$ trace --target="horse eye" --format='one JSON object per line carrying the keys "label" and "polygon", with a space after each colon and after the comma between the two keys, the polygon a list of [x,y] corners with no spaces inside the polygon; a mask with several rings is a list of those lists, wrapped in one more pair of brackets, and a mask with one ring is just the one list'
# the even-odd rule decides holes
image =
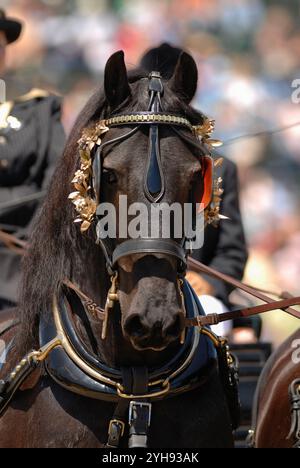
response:
{"label": "horse eye", "polygon": [[110,169],[103,169],[103,177],[106,182],[110,184],[116,183],[117,181],[117,177],[114,171]]}

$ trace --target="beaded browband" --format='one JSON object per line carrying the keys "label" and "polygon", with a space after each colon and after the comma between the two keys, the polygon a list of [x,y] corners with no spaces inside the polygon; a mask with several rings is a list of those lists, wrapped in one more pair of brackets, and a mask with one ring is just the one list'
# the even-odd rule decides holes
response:
{"label": "beaded browband", "polygon": [[128,115],[118,115],[109,119],[105,120],[105,126],[116,126],[128,124],[166,124],[184,126],[188,128],[193,131],[195,127],[185,118],[177,115],[158,113],[141,112]]}

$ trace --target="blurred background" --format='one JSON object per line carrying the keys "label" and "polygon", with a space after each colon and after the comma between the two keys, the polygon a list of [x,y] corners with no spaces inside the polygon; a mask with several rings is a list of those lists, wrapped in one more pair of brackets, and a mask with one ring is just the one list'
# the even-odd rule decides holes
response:
{"label": "blurred background", "polygon": [[[22,19],[26,24],[21,40],[8,48],[8,70],[7,79],[9,98],[22,94],[34,87],[42,87],[60,94],[65,97],[63,122],[68,133],[78,112],[101,81],[106,60],[115,50],[124,49],[128,67],[134,67],[144,50],[165,41],[185,48],[192,53],[199,67],[199,89],[193,105],[217,120],[216,136],[224,140],[223,153],[236,162],[240,170],[242,211],[251,253],[246,275],[247,283],[276,291],[287,290],[300,296],[300,216],[299,212],[300,190],[300,104],[292,103],[292,81],[300,78],[300,0],[273,1],[268,0],[0,0],[0,6],[7,10],[8,15]],[[263,337],[278,344],[298,326],[299,322],[278,311],[264,317]]]}

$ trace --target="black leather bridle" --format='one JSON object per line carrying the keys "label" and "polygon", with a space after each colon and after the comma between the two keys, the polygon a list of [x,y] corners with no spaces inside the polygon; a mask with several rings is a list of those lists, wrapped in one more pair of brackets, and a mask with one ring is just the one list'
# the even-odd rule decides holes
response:
{"label": "black leather bridle", "polygon": [[[135,126],[124,135],[105,142],[98,147],[93,162],[94,190],[98,195],[100,191],[99,182],[101,180],[102,164],[102,150],[109,145],[123,142],[136,133],[141,126],[149,126],[149,135],[148,156],[143,183],[143,187],[146,198],[152,203],[160,203],[165,193],[165,179],[161,162],[159,138],[159,126],[170,126],[177,135],[187,143],[200,151],[199,159],[205,155],[203,147],[195,136],[193,126],[185,117],[174,114],[167,114],[163,112],[162,99],[164,88],[160,72],[152,72],[149,76],[149,90],[150,100],[147,112],[137,112],[130,114],[119,114],[106,120],[105,124],[110,127]],[[113,248],[108,238],[104,240],[101,234],[101,223],[99,220],[96,228],[97,242],[101,247],[105,256],[109,275],[115,274],[117,262],[122,258],[134,254],[165,254],[177,259],[177,271],[180,276],[187,270],[187,256],[189,252],[185,248],[186,239],[184,237],[179,243],[172,239],[161,239],[143,238],[126,240]],[[192,138],[181,132],[180,128],[188,129],[192,134]],[[99,218],[99,205],[96,214]]]}

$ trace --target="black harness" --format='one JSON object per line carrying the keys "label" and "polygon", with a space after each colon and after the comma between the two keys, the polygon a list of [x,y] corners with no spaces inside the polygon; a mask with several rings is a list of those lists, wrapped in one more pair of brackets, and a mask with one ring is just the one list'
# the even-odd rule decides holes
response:
{"label": "black harness", "polygon": [[[112,368],[103,363],[99,357],[91,351],[81,339],[74,325],[74,315],[81,316],[86,324],[91,311],[87,307],[87,302],[73,285],[69,283],[64,285],[59,294],[55,297],[53,305],[53,316],[40,322],[40,350],[31,352],[22,359],[6,379],[0,382],[0,417],[24,381],[38,368],[44,365],[47,372],[55,382],[67,390],[85,397],[117,403],[114,414],[109,425],[107,447],[117,448],[128,424],[129,430],[129,447],[146,447],[151,418],[152,402],[191,391],[203,385],[216,369],[216,357],[227,360],[226,342],[222,341],[207,329],[191,328],[187,331],[186,339],[183,345],[172,359],[159,368],[147,369],[142,367]],[[186,281],[184,291],[187,314],[190,318],[204,314],[195,294]],[[228,375],[227,382],[231,381]]]}
{"label": "black harness", "polygon": [[[146,447],[148,430],[151,418],[151,401],[186,392],[203,384],[205,367],[212,369],[216,359],[215,347],[217,349],[220,366],[224,368],[222,376],[236,408],[236,391],[235,366],[230,357],[225,341],[212,334],[209,329],[200,327],[189,329],[181,349],[171,361],[159,369],[134,368],[122,369],[112,369],[102,362],[96,354],[91,352],[80,338],[74,326],[73,312],[84,315],[89,301],[88,312],[97,309],[97,305],[88,300],[82,303],[82,295],[70,282],[62,287],[60,294],[54,298],[52,321],[46,323],[42,321],[40,329],[40,341],[41,349],[24,357],[6,381],[0,382],[0,414],[7,406],[22,383],[39,364],[44,362],[48,372],[55,381],[65,388],[79,394],[92,398],[117,402],[115,413],[110,422],[107,447],[117,447],[124,432],[125,426],[129,422],[129,447]],[[204,147],[195,136],[194,128],[185,117],[172,114],[164,114],[162,99],[164,88],[160,74],[153,71],[149,77],[149,105],[147,111],[124,115],[113,116],[105,121],[106,127],[134,126],[126,134],[98,145],[92,161],[93,184],[93,201],[98,207],[95,214],[99,216],[103,151],[106,146],[124,141],[136,133],[141,126],[149,126],[149,147],[143,182],[143,187],[146,198],[152,203],[159,203],[163,198],[166,187],[160,152],[160,126],[169,125],[178,136],[198,150],[202,164],[212,159],[204,154]],[[126,240],[113,248],[110,241],[101,237],[101,223],[99,218],[96,226],[97,242],[101,247],[105,256],[108,271],[112,280],[112,286],[109,292],[105,311],[100,311],[103,315],[102,338],[105,338],[108,315],[108,310],[114,308],[114,303],[118,300],[116,282],[118,261],[124,257],[135,254],[162,254],[169,255],[177,259],[177,277],[182,278],[187,268],[187,258],[186,239],[181,240],[144,238]],[[183,307],[187,312],[188,318],[194,319],[204,314],[194,293],[186,282],[179,278]],[[189,138],[180,128],[188,129],[193,136]],[[212,190],[210,188],[207,202],[209,203]],[[211,171],[207,172],[211,179]]]}
{"label": "black harness", "polygon": [[[148,370],[146,386],[143,391],[133,391],[127,392],[123,369],[112,368],[105,364],[94,352],[89,350],[80,337],[74,325],[74,316],[80,317],[85,324],[89,323],[88,313],[84,304],[76,291],[70,287],[64,286],[54,302],[54,314],[51,320],[42,321],[40,328],[40,342],[43,346],[51,342],[57,337],[64,344],[53,349],[46,362],[46,367],[51,376],[64,387],[84,396],[88,396],[105,401],[118,402],[120,397],[129,400],[133,396],[139,395],[149,399],[159,400],[165,397],[186,391],[186,387],[190,389],[198,386],[201,379],[200,369],[207,365],[208,361],[215,358],[215,351],[210,342],[206,343],[206,338],[201,336],[198,329],[192,328],[188,330],[186,340],[174,357],[160,368],[152,368]],[[187,308],[189,317],[195,317],[204,314],[190,286],[186,282],[185,291]],[[208,346],[205,350],[204,343]]]}

